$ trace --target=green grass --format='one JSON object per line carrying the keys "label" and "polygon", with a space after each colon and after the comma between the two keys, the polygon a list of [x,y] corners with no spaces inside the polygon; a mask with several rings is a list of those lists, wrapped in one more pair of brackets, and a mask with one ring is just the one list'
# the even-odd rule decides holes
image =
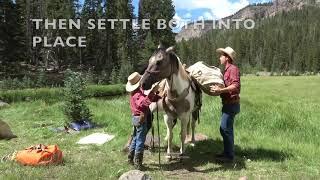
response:
{"label": "green grass", "polygon": [[[157,168],[157,153],[153,154],[146,153],[144,163],[149,168],[147,172],[155,179],[237,179],[242,176],[247,176],[252,179],[320,179],[320,128],[319,124],[320,116],[320,77],[242,77],[241,112],[236,118],[235,125],[236,163],[232,166],[215,163],[213,155],[222,150],[222,143],[219,131],[220,112],[221,106],[220,98],[205,96],[201,116],[201,123],[197,126],[196,131],[207,135],[209,140],[198,143],[195,147],[187,146],[187,153],[191,158],[182,162],[166,162],[162,152],[162,171]],[[62,133],[54,133],[49,128],[61,126],[65,121],[63,114],[61,102],[49,103],[40,100],[32,102],[21,102],[13,104],[8,108],[0,110],[0,118],[9,123],[15,133],[19,138],[8,141],[0,141],[0,157],[15,150],[19,150],[34,144],[58,144],[64,153],[64,165],[41,167],[24,167],[13,162],[7,163],[0,163],[0,179],[116,179],[123,173],[133,168],[126,164],[126,156],[121,150],[127,139],[131,129],[128,97],[124,96],[107,100],[97,99],[89,99],[88,104],[94,115],[94,120],[103,125],[100,129],[86,131],[71,135]],[[104,132],[116,135],[115,139],[101,146],[84,146],[75,144],[80,138],[94,132]],[[161,140],[163,140],[165,133],[164,123],[161,116]],[[174,143],[179,145],[178,126],[175,130]]]}
{"label": "green grass", "polygon": [[[27,101],[42,100],[48,102],[55,102],[63,100],[64,98],[63,88],[38,88],[37,89],[33,89],[11,90],[1,90],[0,93],[0,99],[7,102],[14,102]],[[104,97],[115,96],[119,95],[123,95],[126,93],[124,85],[120,84],[115,84],[117,85],[89,85],[86,89],[85,94],[86,92],[87,97],[97,97],[95,98]]]}

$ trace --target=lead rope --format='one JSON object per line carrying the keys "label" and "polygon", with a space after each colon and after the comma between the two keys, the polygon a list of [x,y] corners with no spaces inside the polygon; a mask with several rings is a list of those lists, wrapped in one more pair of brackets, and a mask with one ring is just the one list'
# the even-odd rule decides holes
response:
{"label": "lead rope", "polygon": [[[152,149],[155,150],[155,145],[154,141],[155,139],[154,134],[154,130],[153,121],[152,124]],[[157,112],[158,110],[158,102],[156,102]],[[159,85],[161,81],[159,81],[156,86]],[[152,113],[152,115],[152,121],[154,118]],[[158,112],[157,114],[157,120],[158,118]]]}
{"label": "lead rope", "polygon": [[161,151],[160,146],[160,128],[159,124],[158,109],[158,102],[156,102],[156,111],[157,121],[158,135],[158,160],[160,171],[161,169],[161,160],[160,149]]}

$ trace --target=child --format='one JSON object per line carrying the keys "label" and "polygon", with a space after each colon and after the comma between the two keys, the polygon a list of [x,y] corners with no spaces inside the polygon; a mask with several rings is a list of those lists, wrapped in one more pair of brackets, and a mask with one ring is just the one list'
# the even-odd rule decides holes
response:
{"label": "child", "polygon": [[136,169],[141,170],[142,168],[143,156],[144,148],[144,144],[148,130],[148,124],[151,120],[151,113],[149,109],[149,105],[153,102],[157,102],[161,97],[155,93],[158,91],[159,87],[158,85],[153,88],[148,95],[145,95],[140,87],[141,74],[134,72],[128,77],[128,81],[126,86],[126,90],[130,93],[130,106],[132,114],[132,122],[134,127],[134,131],[132,140],[131,144],[129,148],[128,161],[129,163],[134,165]]}

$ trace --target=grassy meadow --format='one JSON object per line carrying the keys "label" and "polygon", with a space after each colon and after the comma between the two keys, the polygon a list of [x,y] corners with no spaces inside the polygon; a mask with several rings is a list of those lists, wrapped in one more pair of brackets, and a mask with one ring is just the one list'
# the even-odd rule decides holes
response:
{"label": "grassy meadow", "polygon": [[[219,97],[203,96],[203,105],[201,115],[201,123],[197,125],[196,131],[210,137],[207,141],[197,143],[195,147],[187,146],[187,154],[191,158],[180,162],[175,161],[166,162],[164,155],[164,149],[161,149],[161,171],[158,166],[158,153],[145,152],[144,163],[147,167],[147,173],[154,179],[237,179],[245,175],[250,179],[320,179],[320,173],[320,77],[313,76],[307,77],[299,76],[297,77],[242,77],[241,106],[241,112],[235,118],[235,138],[236,160],[234,164],[220,164],[214,161],[214,154],[220,152],[223,146],[219,131],[221,101]],[[120,151],[126,142],[131,130],[129,105],[127,95],[105,99],[87,99],[88,104],[94,116],[94,120],[102,125],[101,128],[85,131],[75,134],[58,133],[54,132],[49,128],[61,127],[65,121],[62,109],[63,102],[54,102],[50,103],[39,100],[31,102],[20,102],[14,103],[9,107],[0,110],[0,118],[8,123],[18,138],[8,141],[0,141],[0,157],[17,150],[36,144],[57,144],[64,152],[64,161],[62,165],[43,167],[25,167],[12,162],[0,163],[0,179],[116,179],[123,173],[134,168],[126,164],[126,155]],[[94,132],[103,132],[112,134],[116,136],[113,140],[101,146],[75,144],[79,139]],[[179,137],[180,126],[175,127],[174,143],[179,145]],[[162,144],[166,132],[162,118],[160,117]]]}

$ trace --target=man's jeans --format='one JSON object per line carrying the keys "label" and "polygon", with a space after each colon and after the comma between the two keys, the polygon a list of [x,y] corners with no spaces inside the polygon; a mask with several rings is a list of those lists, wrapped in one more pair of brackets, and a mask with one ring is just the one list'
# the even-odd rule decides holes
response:
{"label": "man's jeans", "polygon": [[224,104],[222,108],[222,114],[220,128],[220,134],[221,134],[223,138],[224,148],[224,153],[228,158],[233,159],[234,157],[234,134],[233,127],[235,115],[239,113],[240,111],[240,104]]}
{"label": "man's jeans", "polygon": [[149,128],[151,120],[149,115],[148,115],[143,123],[141,124],[138,123],[140,118],[139,116],[133,116],[132,119],[132,123],[134,126],[133,138],[130,147],[130,152],[135,151],[135,154],[140,153],[142,153],[144,150],[144,145]]}

